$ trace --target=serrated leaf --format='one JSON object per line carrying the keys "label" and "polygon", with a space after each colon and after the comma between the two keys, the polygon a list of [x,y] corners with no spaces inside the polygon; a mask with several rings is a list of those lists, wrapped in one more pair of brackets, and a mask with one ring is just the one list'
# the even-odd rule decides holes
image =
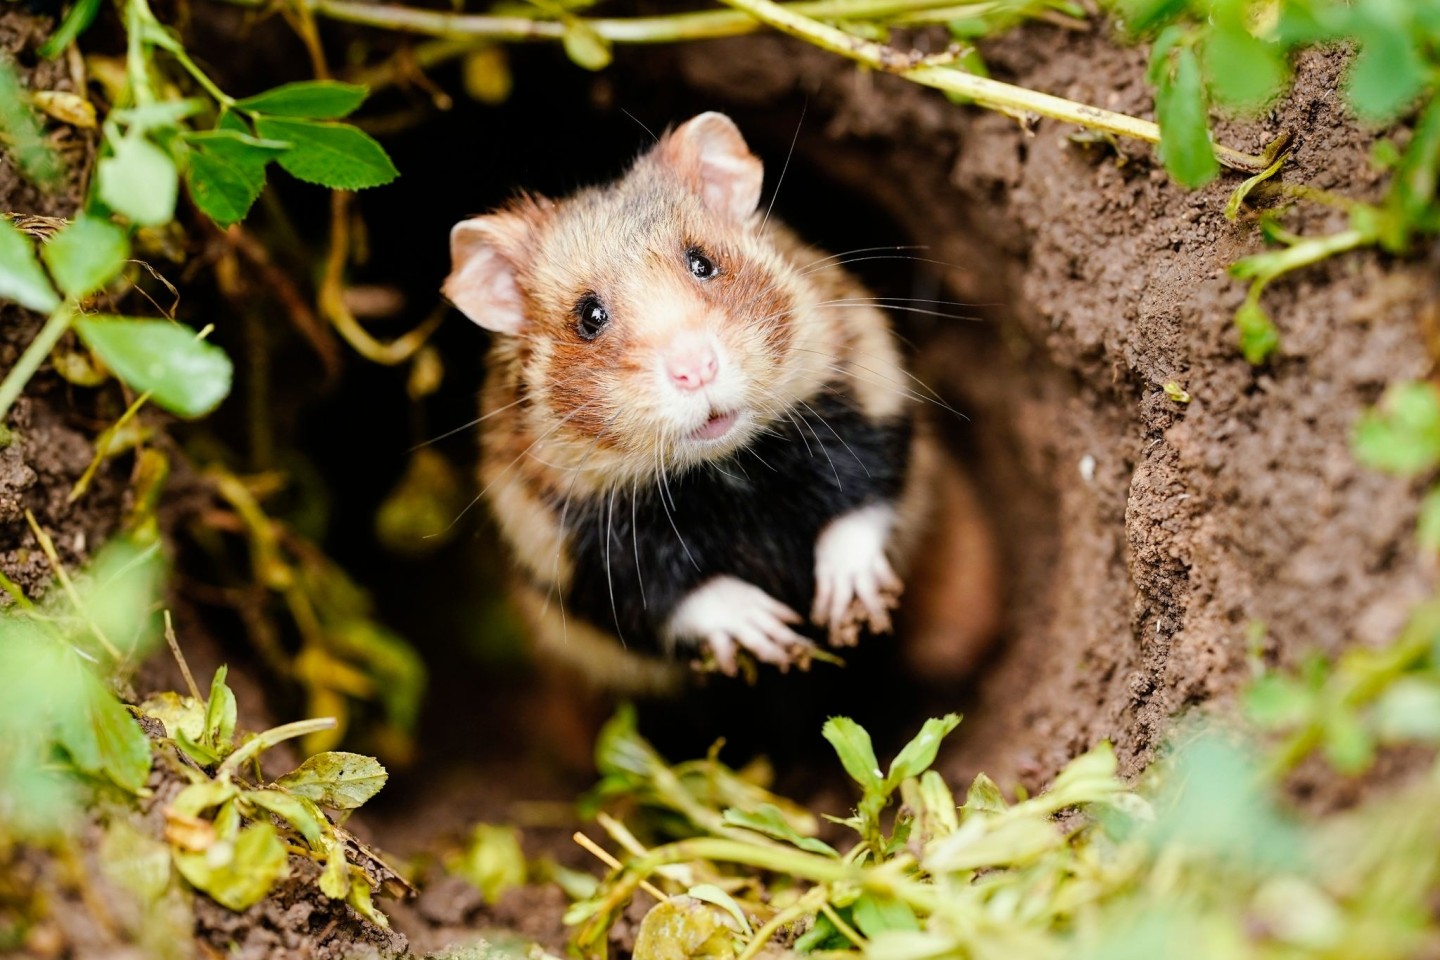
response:
{"label": "serrated leaf", "polygon": [[609,42],[591,27],[582,21],[573,19],[566,24],[562,37],[562,43],[567,56],[576,64],[587,70],[596,71],[603,69],[613,61],[613,55]]}
{"label": "serrated leaf", "polygon": [[883,780],[883,774],[879,767],[869,733],[848,717],[834,717],[826,721],[821,733],[835,750],[847,773],[868,792],[879,788]]}
{"label": "serrated leaf", "polygon": [[386,929],[390,926],[388,918],[373,906],[371,887],[363,874],[352,871],[352,880],[349,891],[346,897],[346,903],[362,916],[377,926]]}
{"label": "serrated leaf", "polygon": [[61,302],[40,264],[33,243],[6,217],[0,217],[0,298],[11,300],[30,309],[45,313],[53,311]]}
{"label": "serrated leaf", "polygon": [[942,740],[962,721],[959,715],[952,713],[942,718],[927,719],[918,734],[903,747],[892,762],[887,778],[890,783],[897,783],[904,778],[917,777],[933,764]]}
{"label": "serrated leaf", "polygon": [[385,785],[388,775],[383,765],[373,758],[357,754],[338,751],[328,751],[308,758],[295,770],[279,779],[275,784],[293,793],[337,810],[356,809],[372,797]]}
{"label": "serrated leaf", "polygon": [[124,230],[105,219],[83,213],[42,247],[41,255],[60,289],[69,297],[79,299],[100,289],[121,271],[129,255],[129,239]]}
{"label": "serrated leaf", "polygon": [[370,136],[351,125],[262,116],[255,119],[256,130],[263,138],[291,142],[292,148],[277,159],[279,165],[297,179],[337,189],[357,190],[382,185],[394,179],[399,173],[381,146]]}
{"label": "serrated leaf", "polygon": [[289,83],[237,101],[234,105],[235,109],[272,116],[317,119],[337,119],[346,116],[358,108],[368,95],[368,87],[331,80],[315,80]]}
{"label": "serrated leaf", "polygon": [[86,343],[115,375],[134,389],[151,393],[155,403],[182,417],[198,417],[213,410],[229,393],[233,372],[231,361],[221,348],[197,339],[192,328],[170,322],[101,316],[79,317],[74,324]]}
{"label": "serrated leaf", "polygon": [[806,851],[832,857],[838,857],[838,853],[829,845],[817,838],[800,835],[786,820],[779,808],[772,804],[764,804],[752,811],[727,808],[722,816],[725,823],[745,828],[789,843]]}
{"label": "serrated leaf", "polygon": [[222,664],[217,669],[213,677],[206,708],[202,735],[204,744],[222,755],[231,749],[237,718],[237,707],[234,695],[226,682],[229,666]]}
{"label": "serrated leaf", "polygon": [[255,165],[231,162],[201,149],[192,152],[186,172],[186,185],[197,207],[222,228],[242,221],[264,189],[265,182],[265,160]]}
{"label": "serrated leaf", "polygon": [[1168,59],[1157,69],[1156,116],[1161,132],[1159,155],[1167,170],[1178,183],[1193,188],[1206,184],[1218,174],[1219,166],[1210,140],[1207,104],[1200,66],[1194,50],[1184,44],[1178,44],[1155,55]]}
{"label": "serrated leaf", "polygon": [[271,823],[257,822],[241,830],[234,841],[219,841],[203,852],[175,852],[175,861],[181,873],[191,885],[207,894],[223,906],[235,911],[245,910],[265,897],[280,879],[287,875],[288,852],[275,827]]}
{"label": "serrated leaf", "polygon": [[160,226],[173,219],[178,190],[179,174],[172,159],[164,150],[139,134],[134,132],[113,143],[114,154],[99,161],[97,169],[99,197],[106,205],[142,226]]}

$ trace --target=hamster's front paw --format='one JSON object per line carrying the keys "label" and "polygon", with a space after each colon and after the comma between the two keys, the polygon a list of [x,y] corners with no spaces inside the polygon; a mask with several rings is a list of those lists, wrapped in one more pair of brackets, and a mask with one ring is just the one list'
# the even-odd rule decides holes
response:
{"label": "hamster's front paw", "polygon": [[811,618],[816,625],[829,628],[829,642],[835,646],[852,646],[858,642],[862,627],[879,634],[892,630],[890,613],[898,604],[904,586],[885,555],[885,545],[895,518],[893,508],[887,505],[873,505],[855,510],[832,521],[822,532],[816,543],[816,593]]}
{"label": "hamster's front paw", "polygon": [[793,630],[790,625],[802,622],[802,616],[757,586],[731,576],[719,576],[703,584],[684,599],[671,617],[666,634],[673,641],[698,641],[708,647],[721,671],[732,676],[737,672],[737,650],[744,649],[760,661],[775,665],[785,672],[793,663],[803,669],[808,667],[814,647],[810,641]]}

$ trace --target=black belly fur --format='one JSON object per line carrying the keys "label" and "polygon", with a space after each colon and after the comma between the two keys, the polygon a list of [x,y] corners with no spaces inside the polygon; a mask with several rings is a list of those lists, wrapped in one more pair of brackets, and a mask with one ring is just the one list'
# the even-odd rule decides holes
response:
{"label": "black belly fur", "polygon": [[894,501],[900,493],[908,463],[912,424],[909,416],[879,421],[869,419],[845,396],[830,393],[800,409],[728,459],[668,476],[668,483],[615,491],[612,495],[554,504],[569,534],[574,570],[566,611],[616,634],[630,650],[659,652],[661,628],[684,597],[707,580],[724,573],[749,581],[807,617],[814,593],[814,547],[820,531],[830,520],[866,504]]}

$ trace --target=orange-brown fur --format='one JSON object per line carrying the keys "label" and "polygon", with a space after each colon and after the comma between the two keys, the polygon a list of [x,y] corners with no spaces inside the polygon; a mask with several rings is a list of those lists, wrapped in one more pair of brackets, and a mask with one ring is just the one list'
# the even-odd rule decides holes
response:
{"label": "orange-brown fur", "polygon": [[[756,212],[739,224],[715,213],[698,189],[695,162],[678,139],[667,136],[617,183],[556,201],[525,196],[484,221],[488,237],[515,268],[527,323],[519,335],[495,338],[483,400],[481,484],[526,581],[516,594],[539,645],[554,656],[575,661],[583,674],[606,686],[660,691],[678,682],[677,668],[626,652],[609,633],[566,617],[560,603],[572,575],[562,520],[552,503],[654,481],[658,470],[682,468],[691,454],[672,432],[649,378],[654,348],[677,324],[708,324],[747,379],[759,385],[755,407],[775,417],[814,399],[829,384],[839,383],[871,418],[891,418],[908,408],[913,394],[886,316],[844,268]],[[903,575],[932,518],[939,460],[931,435],[922,429],[915,434],[913,468],[898,506],[893,558]],[[589,293],[601,294],[617,320],[610,334],[587,343],[573,333],[575,303]],[[697,286],[686,273],[684,250],[699,245],[721,268],[712,282]]]}

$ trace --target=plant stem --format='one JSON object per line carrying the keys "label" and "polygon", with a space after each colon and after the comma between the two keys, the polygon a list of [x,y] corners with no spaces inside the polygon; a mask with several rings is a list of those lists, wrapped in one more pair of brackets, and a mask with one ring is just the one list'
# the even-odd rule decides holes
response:
{"label": "plant stem", "polygon": [[[458,39],[502,41],[559,40],[565,34],[566,22],[525,17],[463,14],[418,9],[396,5],[363,3],[352,0],[297,0],[314,13],[336,20],[384,29]],[[584,19],[580,21],[604,39],[616,43],[659,43],[727,37],[757,32],[762,26],[745,13],[720,10],[645,17]],[[800,0],[789,7],[813,17],[870,20],[881,20],[931,9],[943,9],[947,18],[982,15],[1006,5],[998,1],[957,6],[953,0]],[[261,6],[263,0],[228,0],[245,6]]]}
{"label": "plant stem", "polygon": [[337,723],[336,719],[327,717],[297,721],[267,730],[257,735],[227,757],[217,769],[217,775],[237,770],[243,763],[267,749],[285,740],[335,728]]}
{"label": "plant stem", "polygon": [[[1161,131],[1155,123],[953,69],[931,65],[892,48],[858,38],[839,29],[817,21],[770,0],[720,0],[779,31],[798,38],[873,69],[894,74],[917,83],[968,98],[983,107],[1012,115],[1035,114],[1120,136],[1158,143]],[[1215,154],[1223,165],[1250,172],[1260,172],[1270,163],[1266,159],[1215,144]]]}
{"label": "plant stem", "polygon": [[28,382],[68,328],[76,314],[76,306],[73,300],[69,300],[52,312],[36,337],[32,340],[15,365],[0,383],[0,423],[3,423],[11,407],[21,394]]}

